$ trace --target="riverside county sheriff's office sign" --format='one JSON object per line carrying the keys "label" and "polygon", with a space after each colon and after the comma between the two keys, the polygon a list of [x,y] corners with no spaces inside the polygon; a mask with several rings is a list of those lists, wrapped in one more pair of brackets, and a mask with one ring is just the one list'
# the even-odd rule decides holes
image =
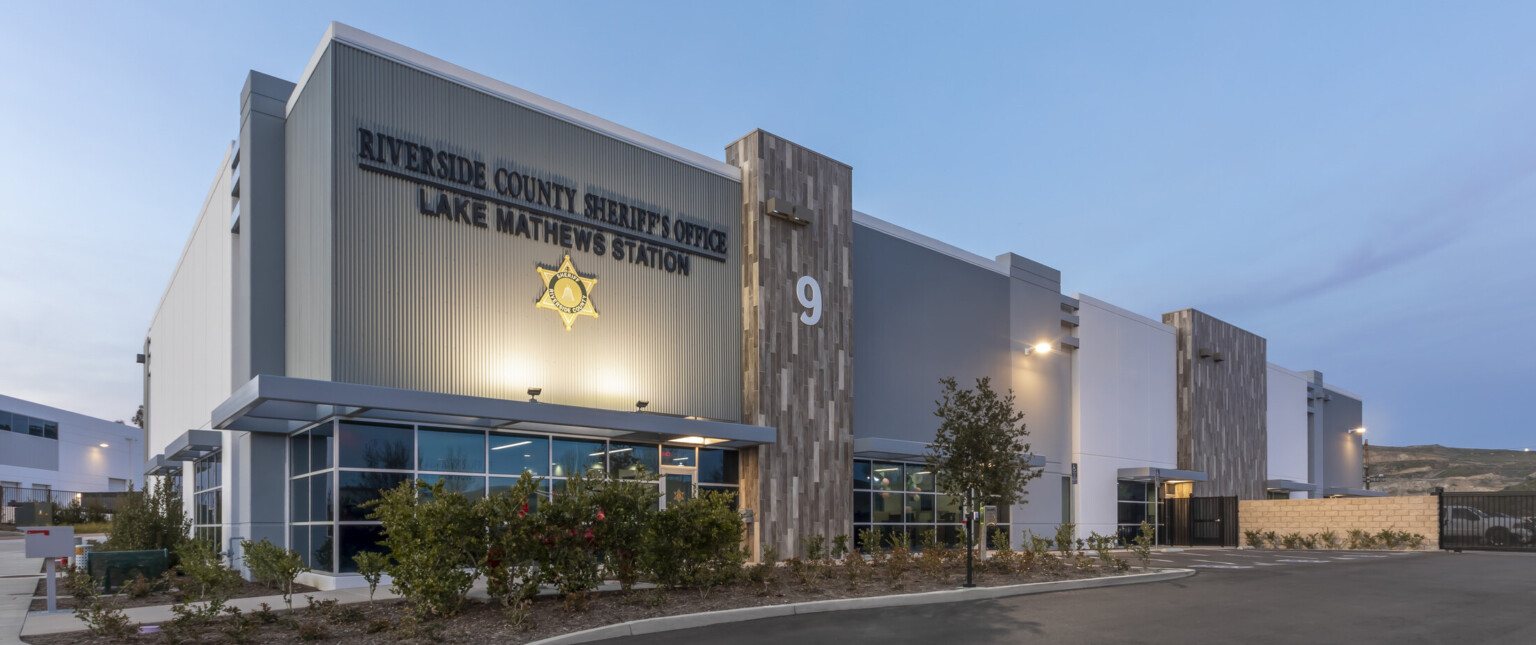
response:
{"label": "riverside county sheriff's office sign", "polygon": [[[359,168],[417,184],[417,208],[420,215],[563,247],[566,251],[605,256],[634,265],[688,277],[694,260],[725,262],[729,247],[728,232],[688,220],[683,214],[661,213],[633,204],[586,192],[535,175],[502,167],[491,168],[481,161],[360,126],[357,130],[357,155]],[[561,312],[568,328],[576,315],[590,315],[590,300],[576,313]],[[561,268],[571,265],[568,256]]]}

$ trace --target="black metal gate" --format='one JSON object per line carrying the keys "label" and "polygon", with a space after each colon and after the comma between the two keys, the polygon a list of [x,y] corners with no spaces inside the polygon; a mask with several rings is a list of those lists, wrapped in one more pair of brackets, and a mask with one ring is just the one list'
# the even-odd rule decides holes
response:
{"label": "black metal gate", "polygon": [[1494,492],[1440,493],[1439,515],[1440,519],[1439,543],[1442,549],[1460,550],[1468,549],[1536,551],[1536,491],[1530,492]]}
{"label": "black metal gate", "polygon": [[1163,517],[1165,521],[1164,542],[1169,545],[1188,546],[1211,546],[1238,547],[1238,501],[1235,497],[1206,497],[1172,498],[1163,500]]}

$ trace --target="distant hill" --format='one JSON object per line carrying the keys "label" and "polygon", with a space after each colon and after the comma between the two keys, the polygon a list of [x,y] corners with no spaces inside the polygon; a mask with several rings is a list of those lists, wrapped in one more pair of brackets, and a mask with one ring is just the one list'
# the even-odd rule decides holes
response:
{"label": "distant hill", "polygon": [[1371,489],[1387,491],[1391,495],[1429,495],[1438,486],[1450,492],[1467,491],[1536,490],[1536,452],[1453,448],[1436,445],[1394,447],[1371,444],[1366,460],[1372,479],[1379,475],[1384,479],[1371,482]]}

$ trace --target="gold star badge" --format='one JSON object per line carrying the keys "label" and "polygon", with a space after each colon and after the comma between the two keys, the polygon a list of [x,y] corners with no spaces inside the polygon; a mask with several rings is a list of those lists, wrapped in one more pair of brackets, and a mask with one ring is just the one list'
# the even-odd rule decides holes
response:
{"label": "gold star badge", "polygon": [[536,267],[545,288],[543,293],[537,302],[536,307],[550,309],[557,311],[564,323],[567,330],[570,330],[575,319],[579,316],[599,317],[590,298],[591,291],[595,286],[597,279],[581,276],[574,267],[567,253],[558,268],[551,270],[540,266]]}

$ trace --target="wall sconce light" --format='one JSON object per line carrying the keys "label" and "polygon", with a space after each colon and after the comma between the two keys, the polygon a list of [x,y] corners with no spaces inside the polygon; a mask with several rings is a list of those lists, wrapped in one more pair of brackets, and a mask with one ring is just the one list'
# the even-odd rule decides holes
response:
{"label": "wall sconce light", "polygon": [[1042,342],[1025,348],[1023,353],[1027,356],[1033,354],[1042,354],[1049,353],[1053,348],[1051,344],[1047,342]]}
{"label": "wall sconce light", "polygon": [[542,391],[542,388],[534,387],[527,388],[527,392],[530,396],[530,402],[538,403],[536,397],[540,395]]}
{"label": "wall sconce light", "polygon": [[648,401],[644,400],[640,400],[635,403],[637,409],[636,412],[642,412],[648,405]]}
{"label": "wall sconce light", "polygon": [[99,447],[104,448],[108,448],[110,444],[106,443],[101,443],[100,442]]}
{"label": "wall sconce light", "polygon": [[1358,434],[1363,436],[1366,432],[1366,427],[1362,426],[1348,430],[1348,433]]}

